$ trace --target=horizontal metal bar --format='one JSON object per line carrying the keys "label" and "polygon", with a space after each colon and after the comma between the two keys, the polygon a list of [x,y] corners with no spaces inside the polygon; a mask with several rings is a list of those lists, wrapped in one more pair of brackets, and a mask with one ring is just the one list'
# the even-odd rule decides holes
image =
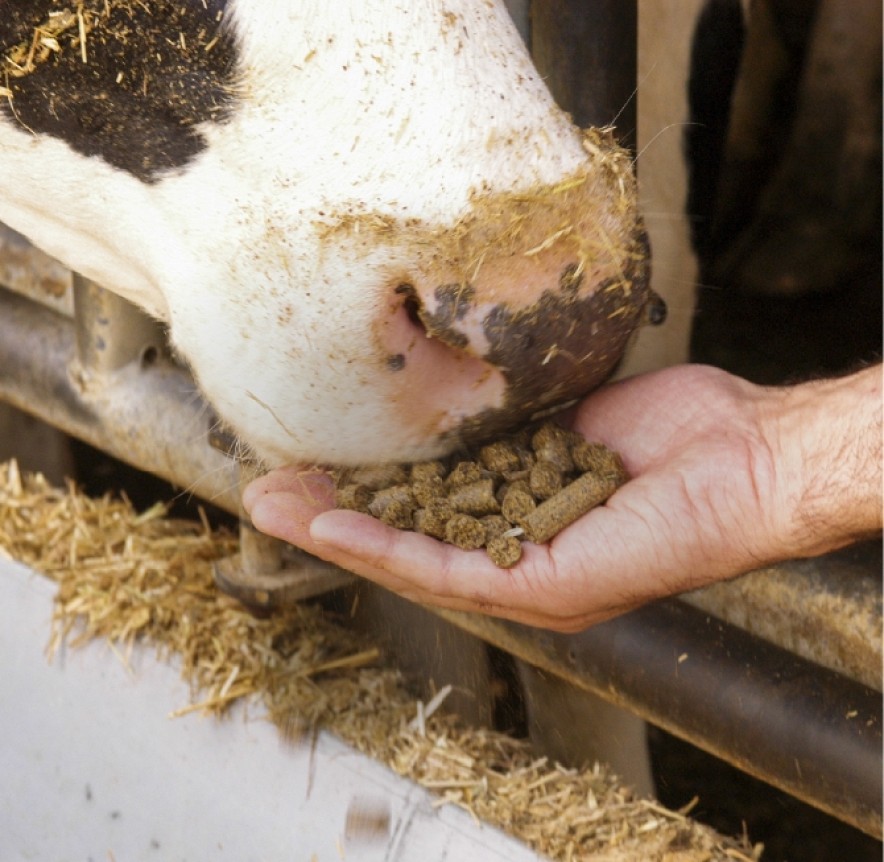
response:
{"label": "horizontal metal bar", "polygon": [[23,236],[0,222],[0,284],[67,316],[73,317],[72,272],[61,263],[35,247]]}
{"label": "horizontal metal bar", "polygon": [[442,617],[523,660],[632,711],[647,720],[763,780],[875,836],[882,835],[882,717],[881,694],[764,641],[675,599],[659,602],[591,628],[577,635],[561,635],[491,618],[454,612],[442,612]]}

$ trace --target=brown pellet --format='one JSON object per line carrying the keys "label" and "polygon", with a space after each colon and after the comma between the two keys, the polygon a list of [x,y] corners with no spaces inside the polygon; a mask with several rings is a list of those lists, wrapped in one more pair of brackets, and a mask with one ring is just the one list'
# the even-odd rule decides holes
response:
{"label": "brown pellet", "polygon": [[480,548],[484,544],[486,536],[484,527],[479,520],[467,514],[457,513],[446,523],[445,532],[445,541],[465,550],[472,550]]}
{"label": "brown pellet", "polygon": [[502,515],[496,514],[484,515],[480,520],[486,531],[486,542],[494,538],[511,529],[512,526]]}
{"label": "brown pellet", "polygon": [[413,507],[415,502],[411,487],[405,484],[399,484],[377,490],[368,506],[369,513],[376,518],[381,518],[387,506],[394,500],[404,503]]}
{"label": "brown pellet", "polygon": [[384,508],[380,518],[381,521],[389,526],[402,530],[410,530],[413,526],[413,516],[414,508],[412,504],[398,499],[392,499]]}
{"label": "brown pellet", "polygon": [[413,482],[412,491],[415,499],[420,506],[427,507],[432,501],[445,497],[447,492],[445,484],[442,478],[438,476],[429,476]]}
{"label": "brown pellet", "polygon": [[454,466],[446,480],[450,488],[473,483],[482,478],[482,471],[480,465],[474,461],[461,461]]}
{"label": "brown pellet", "polygon": [[495,497],[493,479],[485,478],[471,483],[454,487],[450,492],[448,500],[457,511],[472,515],[481,515],[492,514],[500,511],[500,505]]}
{"label": "brown pellet", "polygon": [[517,448],[518,449],[521,465],[523,470],[530,470],[537,461],[537,457],[534,451],[527,446]]}
{"label": "brown pellet", "polygon": [[335,489],[335,504],[337,508],[364,512],[368,512],[368,506],[372,497],[372,492],[366,485],[351,483],[339,488]]}
{"label": "brown pellet", "polygon": [[515,525],[522,525],[523,520],[536,509],[537,505],[535,500],[531,493],[519,487],[513,486],[507,490],[501,505],[501,513],[506,520]]}
{"label": "brown pellet", "polygon": [[537,449],[536,454],[538,461],[545,461],[553,464],[563,473],[568,473],[574,471],[574,464],[568,443],[564,440],[554,440]]}
{"label": "brown pellet", "polygon": [[496,493],[496,497],[501,504],[510,489],[517,488],[531,494],[530,486],[528,480],[528,472],[523,477],[503,483],[498,489]]}
{"label": "brown pellet", "polygon": [[504,441],[500,441],[483,446],[479,452],[479,460],[487,469],[495,472],[504,473],[521,469],[521,461],[517,448],[511,443]]}
{"label": "brown pellet", "polygon": [[608,463],[598,470],[602,475],[606,475],[619,484],[623,484],[629,479],[629,475],[619,453],[608,449]]}
{"label": "brown pellet", "polygon": [[612,474],[598,475],[591,473],[585,473],[566,486],[556,495],[540,504],[520,521],[527,539],[537,544],[543,544],[580,517],[609,498],[624,481],[626,476],[616,476]]}
{"label": "brown pellet", "polygon": [[567,442],[568,435],[568,431],[561,426],[551,421],[544,421],[531,435],[531,446],[535,451],[555,442]]}
{"label": "brown pellet", "polygon": [[570,450],[572,459],[576,468],[582,472],[593,471],[603,472],[611,464],[611,457],[613,453],[600,443],[591,443],[585,440],[581,440],[573,443]]}
{"label": "brown pellet", "polygon": [[486,552],[493,563],[500,568],[509,568],[516,564],[520,559],[522,554],[522,549],[521,544],[518,539],[512,536],[508,536],[500,535],[487,541],[486,546]]}
{"label": "brown pellet", "polygon": [[537,459],[548,461],[554,464],[565,474],[574,470],[574,464],[570,452],[571,432],[551,422],[545,422],[532,437],[532,446]]}
{"label": "brown pellet", "polygon": [[538,461],[530,471],[528,483],[531,492],[536,499],[543,500],[550,498],[560,491],[563,485],[562,472],[558,466],[548,461]]}
{"label": "brown pellet", "polygon": [[416,484],[425,481],[431,481],[436,478],[440,479],[444,478],[446,471],[445,465],[439,460],[420,462],[411,465],[410,478],[412,482]]}
{"label": "brown pellet", "polygon": [[447,521],[456,513],[447,499],[442,498],[430,502],[426,507],[416,510],[413,517],[413,527],[418,532],[441,539],[445,539],[445,529]]}

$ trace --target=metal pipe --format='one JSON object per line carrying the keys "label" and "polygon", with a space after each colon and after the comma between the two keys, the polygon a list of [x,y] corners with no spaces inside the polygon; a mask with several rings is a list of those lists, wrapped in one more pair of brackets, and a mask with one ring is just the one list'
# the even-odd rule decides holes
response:
{"label": "metal pipe", "polygon": [[882,723],[880,694],[676,600],[659,602],[591,628],[577,635],[561,635],[499,620],[454,612],[442,612],[445,618],[518,657],[585,690],[598,694],[743,770],[879,838],[882,833]]}
{"label": "metal pipe", "polygon": [[71,320],[21,296],[0,289],[0,397],[24,411],[140,469],[152,472],[236,514],[239,500],[236,463],[207,444],[208,419],[206,405],[189,374],[161,355],[148,362],[132,361],[112,372],[84,377],[79,364],[75,326]]}

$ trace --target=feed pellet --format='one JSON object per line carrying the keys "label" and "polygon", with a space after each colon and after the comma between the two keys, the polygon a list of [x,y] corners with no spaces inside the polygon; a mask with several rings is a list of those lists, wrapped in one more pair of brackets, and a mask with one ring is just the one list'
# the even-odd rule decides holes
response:
{"label": "feed pellet", "polygon": [[484,547],[490,559],[499,567],[508,568],[520,561],[522,539],[542,545],[591,509],[605,502],[628,478],[619,455],[598,443],[593,443],[549,420],[458,456],[401,466],[336,471],[336,507],[367,513],[398,529],[413,530],[468,550]]}

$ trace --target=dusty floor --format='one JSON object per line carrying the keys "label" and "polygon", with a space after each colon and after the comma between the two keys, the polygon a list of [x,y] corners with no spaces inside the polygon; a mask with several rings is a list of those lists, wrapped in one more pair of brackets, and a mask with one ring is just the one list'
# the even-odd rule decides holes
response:
{"label": "dusty floor", "polygon": [[[178,664],[192,701],[172,711],[172,718],[198,713],[217,718],[247,704],[273,721],[283,742],[297,748],[322,729],[438,796],[430,805],[456,806],[478,820],[499,828],[550,860],[596,859],[611,862],[757,862],[764,848],[750,845],[745,835],[725,836],[653,800],[637,796],[603,763],[567,769],[532,751],[526,742],[484,726],[469,725],[438,708],[452,688],[447,685],[424,704],[406,684],[402,674],[383,661],[377,645],[342,627],[340,619],[309,602],[256,618],[238,603],[218,593],[211,562],[236,551],[237,539],[228,529],[214,530],[204,517],[199,521],[166,518],[162,503],[139,510],[113,494],[89,498],[72,487],[52,487],[39,475],[22,474],[13,460],[0,465],[0,552],[39,571],[57,585],[47,655],[53,660],[97,639],[110,646],[126,667],[135,643],[154,649],[164,665]],[[26,675],[16,684],[30,694]],[[76,687],[67,696],[79,697]]]}

